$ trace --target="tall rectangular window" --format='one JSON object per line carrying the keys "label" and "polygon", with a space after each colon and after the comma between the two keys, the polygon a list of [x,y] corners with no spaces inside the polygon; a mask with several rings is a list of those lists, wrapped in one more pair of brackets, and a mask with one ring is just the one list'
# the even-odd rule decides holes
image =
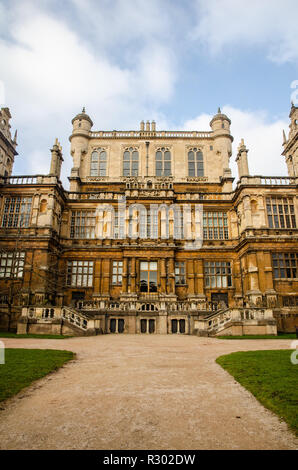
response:
{"label": "tall rectangular window", "polygon": [[278,279],[281,278],[288,279],[297,278],[298,253],[272,253],[273,268],[274,278]]}
{"label": "tall rectangular window", "polygon": [[123,264],[123,261],[113,261],[112,264],[112,284],[115,285],[121,285],[122,283]]}
{"label": "tall rectangular window", "polygon": [[86,261],[76,260],[74,261],[68,261],[67,266],[67,285],[75,287],[92,287],[93,283],[93,277],[94,261]]}
{"label": "tall rectangular window", "polygon": [[113,237],[116,239],[120,238],[119,237],[119,215],[118,210],[116,210],[114,211],[113,220]]}
{"label": "tall rectangular window", "polygon": [[266,205],[268,221],[269,228],[296,228],[296,224],[293,199],[292,197],[266,197]]}
{"label": "tall rectangular window", "polygon": [[183,239],[184,232],[183,223],[183,209],[182,209],[178,208],[180,209],[174,210],[174,238],[179,239]]}
{"label": "tall rectangular window", "polygon": [[140,291],[150,293],[157,292],[157,262],[149,262],[141,261],[140,264]]}
{"label": "tall rectangular window", "polygon": [[0,253],[0,278],[23,278],[24,263],[25,257],[25,252],[7,252],[3,253]]}
{"label": "tall rectangular window", "polygon": [[175,284],[177,285],[182,284],[182,285],[186,284],[186,279],[185,266],[185,262],[175,262]]}
{"label": "tall rectangular window", "polygon": [[28,227],[30,222],[32,202],[32,197],[24,197],[19,196],[15,197],[5,197],[4,207],[1,226],[7,228]]}
{"label": "tall rectangular window", "polygon": [[201,177],[204,176],[204,167],[203,154],[201,150],[197,148],[192,148],[188,153],[188,175],[193,177],[197,176]]}
{"label": "tall rectangular window", "polygon": [[107,157],[106,152],[105,150],[100,148],[92,152],[91,156],[91,160],[90,175],[93,176],[106,176]]}
{"label": "tall rectangular window", "polygon": [[95,238],[95,231],[96,211],[91,211],[84,210],[80,211],[72,211],[71,216],[70,238]]}
{"label": "tall rectangular window", "polygon": [[225,239],[225,240],[229,238],[228,227],[228,221],[226,212],[204,212],[203,217],[203,229],[204,239],[216,239],[221,240]]}
{"label": "tall rectangular window", "polygon": [[230,262],[216,261],[204,262],[205,288],[224,288],[231,287],[232,285],[231,265]]}
{"label": "tall rectangular window", "polygon": [[158,149],[156,153],[156,176],[170,176],[171,174],[171,153],[169,149],[167,148],[161,147],[163,148]]}
{"label": "tall rectangular window", "polygon": [[125,149],[123,156],[123,176],[138,176],[139,164],[139,154],[137,149],[132,147]]}

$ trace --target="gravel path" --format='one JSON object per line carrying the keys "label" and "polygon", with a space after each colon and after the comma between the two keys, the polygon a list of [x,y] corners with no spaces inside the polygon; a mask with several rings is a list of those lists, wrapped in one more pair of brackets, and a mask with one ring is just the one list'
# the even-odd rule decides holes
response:
{"label": "gravel path", "polygon": [[266,349],[289,349],[291,340],[220,340],[178,335],[107,335],[88,338],[75,338],[63,340],[23,339],[3,339],[6,347],[20,348],[65,349],[77,352],[77,360],[69,363],[57,372],[42,379],[0,406],[0,449],[186,449],[298,449],[298,441],[288,429],[287,425],[266,409],[215,362],[216,357],[235,351]]}

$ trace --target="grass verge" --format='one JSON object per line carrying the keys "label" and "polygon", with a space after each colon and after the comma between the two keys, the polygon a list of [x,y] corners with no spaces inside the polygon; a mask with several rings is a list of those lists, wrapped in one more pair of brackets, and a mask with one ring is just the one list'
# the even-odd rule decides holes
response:
{"label": "grass verge", "polygon": [[0,364],[0,401],[6,400],[16,394],[24,388],[29,386],[34,381],[43,377],[49,373],[60,368],[65,363],[74,358],[74,353],[69,351],[59,350],[20,349],[5,349],[5,364]]}
{"label": "grass verge", "polygon": [[252,335],[234,336],[230,336],[232,335],[226,336],[216,336],[216,338],[221,339],[269,339],[296,339],[296,335],[295,333],[291,334],[286,334],[281,333],[283,334],[273,335]]}
{"label": "grass verge", "polygon": [[291,350],[272,350],[267,351],[260,351],[238,352],[218,357],[215,361],[228,372],[243,386],[248,390],[267,408],[275,413],[281,418],[285,420],[290,427],[298,436],[298,365],[292,364],[290,360]]}
{"label": "grass verge", "polygon": [[64,339],[71,338],[71,336],[59,335],[48,335],[28,334],[18,334],[11,332],[1,332],[0,330],[0,339],[3,338],[32,338],[51,339]]}

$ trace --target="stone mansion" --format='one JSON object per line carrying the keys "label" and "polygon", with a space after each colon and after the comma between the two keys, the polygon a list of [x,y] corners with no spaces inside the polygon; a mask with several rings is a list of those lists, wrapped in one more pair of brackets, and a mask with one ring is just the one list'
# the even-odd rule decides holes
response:
{"label": "stone mansion", "polygon": [[219,110],[213,117],[208,131],[157,131],[155,122],[141,122],[139,130],[123,131],[93,131],[93,121],[84,110],[72,119],[73,130],[70,138],[73,166],[69,177],[70,187],[67,191],[59,180],[63,158],[62,149],[57,139],[52,147],[49,175],[13,175],[13,166],[17,153],[16,133],[12,139],[9,108],[2,108],[0,112],[0,328],[17,328],[18,333],[45,333],[73,335],[90,335],[112,333],[225,335],[246,334],[275,334],[279,331],[294,331],[298,321],[298,205],[297,201],[298,167],[298,108],[291,105],[289,135],[284,134],[283,153],[288,169],[288,176],[249,175],[248,151],[242,139],[237,150],[238,178],[235,188],[229,164],[232,153],[231,120]]}

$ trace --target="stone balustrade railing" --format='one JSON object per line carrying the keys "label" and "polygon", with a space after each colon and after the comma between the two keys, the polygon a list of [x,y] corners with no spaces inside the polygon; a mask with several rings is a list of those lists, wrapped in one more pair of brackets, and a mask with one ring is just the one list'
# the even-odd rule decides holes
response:
{"label": "stone balustrade railing", "polygon": [[211,132],[200,131],[152,131],[154,130],[148,131],[118,131],[104,131],[90,132],[90,137],[95,138],[103,138],[107,139],[116,138],[142,138],[146,137],[165,138],[188,138],[186,139],[195,138],[211,138],[213,134],[212,130]]}
{"label": "stone balustrade railing", "polygon": [[4,177],[4,176],[0,177],[0,183],[10,185],[20,185],[47,184],[45,185],[52,184],[57,184],[57,183],[61,184],[59,180],[58,180],[56,176],[46,175],[18,175],[14,176],[8,176]]}
{"label": "stone balustrade railing", "polygon": [[106,300],[81,300],[76,303],[76,308],[80,311],[92,311],[102,313],[107,313],[110,311],[153,311],[155,310],[172,312],[181,311],[188,312],[186,311],[195,312],[195,311],[210,312],[217,311],[218,306],[216,302],[210,302],[202,300],[172,302],[166,299],[161,299],[157,296],[155,297],[149,294],[148,297],[144,297],[137,300],[112,301]]}
{"label": "stone balustrade railing", "polygon": [[221,310],[207,317],[196,322],[198,330],[210,332],[219,330],[223,326],[231,321],[239,321],[244,322],[266,320],[274,319],[272,309],[266,308],[252,308],[228,308],[225,310]]}
{"label": "stone balustrade railing", "polygon": [[63,319],[68,321],[72,324],[83,330],[87,330],[88,326],[88,317],[85,316],[83,312],[79,312],[70,308],[66,307],[23,307],[22,311],[22,315],[29,318],[33,318],[41,322],[50,322],[55,319]]}
{"label": "stone balustrade railing", "polygon": [[294,185],[298,184],[298,177],[278,176],[264,176],[258,175],[256,176],[242,176],[238,182],[238,186],[243,185],[284,185],[282,186],[289,185]]}

